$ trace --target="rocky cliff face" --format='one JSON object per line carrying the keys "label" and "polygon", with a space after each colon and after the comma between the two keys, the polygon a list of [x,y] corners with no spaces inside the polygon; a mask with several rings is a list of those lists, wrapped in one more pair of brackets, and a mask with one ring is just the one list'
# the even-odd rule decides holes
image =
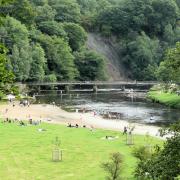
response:
{"label": "rocky cliff face", "polygon": [[106,58],[106,64],[108,72],[109,78],[109,80],[114,81],[123,80],[127,80],[128,78],[128,73],[124,67],[118,54],[118,52],[110,39],[104,38],[102,37],[98,34],[92,33],[88,33],[88,37],[87,46],[88,48],[93,50],[102,55]]}

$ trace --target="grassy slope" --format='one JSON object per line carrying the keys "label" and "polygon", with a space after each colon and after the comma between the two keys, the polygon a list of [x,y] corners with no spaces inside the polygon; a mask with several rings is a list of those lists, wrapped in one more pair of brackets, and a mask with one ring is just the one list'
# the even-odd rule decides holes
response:
{"label": "grassy slope", "polygon": [[[37,132],[38,126],[31,126],[21,127],[14,124],[6,124],[0,123],[0,176],[4,180],[24,179],[29,180],[60,180],[67,180],[71,179],[76,180],[104,180],[105,175],[104,171],[100,167],[101,162],[107,161],[109,157],[109,153],[119,151],[124,157],[123,171],[122,173],[123,179],[133,179],[132,173],[135,167],[136,159],[131,154],[133,147],[125,145],[125,136],[124,136],[118,132],[99,130],[92,132],[87,129],[78,128],[78,129],[69,128],[59,125],[44,124],[40,126],[48,130],[44,132]],[[63,150],[63,162],[52,162],[51,157],[52,147],[52,141],[57,135],[61,140],[61,147]],[[142,136],[135,136],[135,145],[145,145],[145,138]],[[118,135],[120,138],[114,141],[104,140],[100,139],[106,135]],[[152,139],[152,143],[161,143],[163,142],[157,139]]]}
{"label": "grassy slope", "polygon": [[153,100],[162,104],[164,104],[171,107],[176,108],[180,108],[180,96],[179,96],[176,94],[167,93],[156,91],[151,91],[148,93],[148,97]]}

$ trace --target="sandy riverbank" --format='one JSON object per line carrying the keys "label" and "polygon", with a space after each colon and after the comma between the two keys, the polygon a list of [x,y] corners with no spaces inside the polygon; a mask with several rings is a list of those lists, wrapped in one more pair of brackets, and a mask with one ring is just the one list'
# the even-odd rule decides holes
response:
{"label": "sandy riverbank", "polygon": [[67,112],[56,106],[43,104],[32,105],[29,107],[22,107],[18,105],[18,103],[17,102],[14,108],[12,104],[8,104],[0,105],[0,117],[7,118],[15,119],[16,118],[19,120],[29,120],[27,119],[31,118],[34,120],[40,120],[44,122],[62,124],[66,124],[70,123],[74,124],[78,123],[80,126],[85,125],[88,127],[107,129],[112,130],[116,130],[123,131],[124,126],[135,126],[135,128],[133,132],[136,134],[144,134],[148,133],[152,136],[157,136],[159,127],[137,124],[136,123],[130,124],[128,122],[121,120],[106,120],[99,116],[94,116],[93,113],[78,113],[72,112],[74,113]]}

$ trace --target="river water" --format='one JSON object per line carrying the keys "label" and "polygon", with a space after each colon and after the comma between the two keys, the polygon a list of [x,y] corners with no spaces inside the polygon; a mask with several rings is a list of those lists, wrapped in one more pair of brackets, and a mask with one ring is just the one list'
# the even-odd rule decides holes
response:
{"label": "river water", "polygon": [[126,94],[118,92],[104,92],[95,94],[93,93],[70,94],[59,94],[55,93],[37,96],[37,102],[42,103],[46,103],[50,104],[53,102],[60,106],[67,107],[67,106],[71,109],[77,109],[81,110],[83,109],[93,111],[96,113],[110,113],[114,114],[114,113],[118,114],[119,119],[127,121],[131,123],[136,123],[156,125],[162,126],[164,125],[168,125],[180,119],[180,110],[174,109],[169,108],[149,101],[144,98],[144,94],[139,93],[138,97],[131,94]]}

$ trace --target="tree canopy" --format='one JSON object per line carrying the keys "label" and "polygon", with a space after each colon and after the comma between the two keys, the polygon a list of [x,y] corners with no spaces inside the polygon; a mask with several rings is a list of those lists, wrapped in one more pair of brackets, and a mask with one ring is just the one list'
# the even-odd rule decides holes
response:
{"label": "tree canopy", "polygon": [[[0,1],[1,7],[1,14],[4,18],[1,20],[0,31],[0,42],[6,46],[9,50],[7,54],[9,59],[8,65],[15,75],[17,81],[42,81],[50,75],[54,77],[58,80],[68,80],[77,79],[81,80],[88,79],[106,79],[108,75],[105,73],[105,64],[103,58],[96,53],[96,55],[87,49],[86,45],[87,37],[87,31],[92,31],[110,39],[115,39],[116,48],[119,54],[119,61],[124,64],[132,79],[143,80],[154,80],[158,78],[165,80],[173,79],[168,77],[165,63],[167,59],[165,53],[167,50],[175,47],[176,42],[180,41],[180,27],[179,14],[180,16],[179,3],[177,0],[80,0],[12,0],[4,1]],[[88,73],[82,73],[82,63],[90,68],[85,68]],[[176,81],[179,75],[177,70],[176,78],[172,78]],[[35,71],[35,78],[31,77]],[[165,62],[161,63],[164,56]],[[166,76],[162,78],[163,72]]]}

